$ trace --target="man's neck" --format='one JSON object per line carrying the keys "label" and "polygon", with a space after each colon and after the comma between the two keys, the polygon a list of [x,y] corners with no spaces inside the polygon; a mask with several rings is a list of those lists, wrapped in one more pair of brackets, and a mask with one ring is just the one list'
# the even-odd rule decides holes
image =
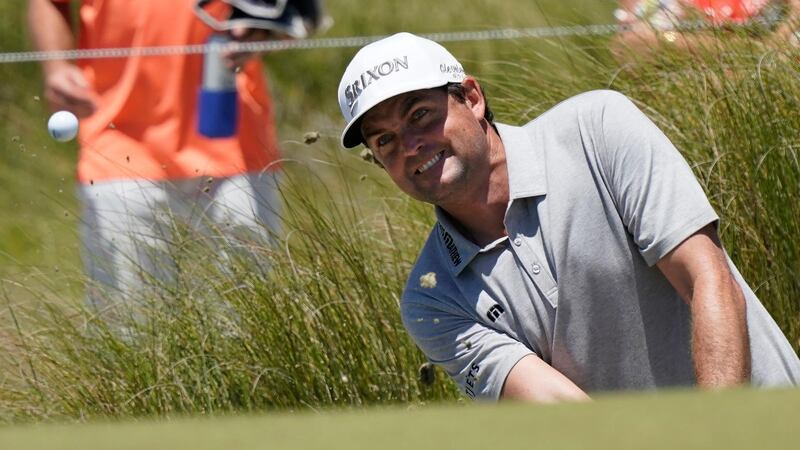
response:
{"label": "man's neck", "polygon": [[493,129],[490,133],[490,149],[488,173],[481,182],[468,192],[455,203],[438,205],[450,215],[461,228],[462,233],[482,247],[506,235],[504,219],[509,199],[509,184],[504,145]]}

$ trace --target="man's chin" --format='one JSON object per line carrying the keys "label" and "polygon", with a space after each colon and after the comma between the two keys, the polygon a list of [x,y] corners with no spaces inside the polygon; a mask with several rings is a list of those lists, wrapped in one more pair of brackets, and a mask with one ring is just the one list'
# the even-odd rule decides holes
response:
{"label": "man's chin", "polygon": [[406,192],[409,196],[418,201],[431,204],[437,204],[437,199],[428,195],[421,194],[417,192]]}
{"label": "man's chin", "polygon": [[420,201],[433,204],[440,205],[448,200],[452,195],[458,195],[459,190],[456,183],[457,179],[451,179],[442,175],[440,180],[434,184],[436,186],[427,186],[416,188],[412,191],[404,191],[413,198]]}
{"label": "man's chin", "polygon": [[435,190],[416,191],[413,193],[408,193],[411,197],[419,201],[427,203],[436,205],[440,205],[446,202],[448,197],[448,191],[444,189],[437,189]]}

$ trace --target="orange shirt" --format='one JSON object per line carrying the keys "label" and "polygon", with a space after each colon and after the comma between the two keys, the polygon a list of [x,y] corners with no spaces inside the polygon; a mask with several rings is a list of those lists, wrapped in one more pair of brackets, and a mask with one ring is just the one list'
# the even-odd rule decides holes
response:
{"label": "orange shirt", "polygon": [[[220,177],[278,167],[273,164],[279,157],[272,108],[261,62],[252,58],[237,76],[239,103],[239,127],[236,137],[211,139],[198,135],[196,106],[202,75],[203,55],[156,56],[82,60],[78,63],[96,93],[98,109],[93,115],[81,121],[79,136],[81,147],[77,171],[79,182],[125,179],[165,180],[202,176]],[[81,0],[79,48],[137,47],[196,44],[205,43],[212,31],[191,11],[195,0]]]}

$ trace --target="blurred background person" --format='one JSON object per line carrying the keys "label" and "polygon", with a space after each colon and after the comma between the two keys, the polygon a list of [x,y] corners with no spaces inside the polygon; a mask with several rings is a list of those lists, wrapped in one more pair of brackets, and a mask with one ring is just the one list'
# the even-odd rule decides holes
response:
{"label": "blurred background person", "polygon": [[[248,53],[224,53],[224,60],[211,69],[218,76],[226,71],[235,90],[233,117],[229,112],[209,122],[230,120],[228,132],[209,136],[198,131],[198,101],[204,76],[204,56],[177,53],[170,55],[47,61],[42,63],[45,96],[52,110],[68,110],[80,117],[80,153],[77,166],[78,195],[81,209],[80,228],[83,261],[92,286],[87,287],[89,300],[95,306],[105,306],[144,288],[151,281],[170,281],[174,267],[169,247],[175,220],[203,233],[212,230],[226,236],[248,236],[247,242],[266,242],[279,228],[280,200],[277,179],[279,153],[273,110],[261,60]],[[321,16],[318,2],[268,1],[120,0],[82,1],[72,9],[69,0],[28,0],[28,26],[36,50],[92,49],[206,44],[213,35],[241,40],[262,40],[270,38],[302,38],[315,29]],[[73,27],[72,14],[78,12],[77,33]]]}
{"label": "blurred background person", "polygon": [[627,26],[626,30],[620,32],[612,45],[612,49],[618,58],[625,58],[629,52],[642,56],[646,56],[663,45],[690,51],[705,48],[712,48],[719,36],[718,31],[710,28],[747,27],[755,33],[763,35],[778,45],[785,43],[798,44],[797,27],[800,16],[800,0],[621,0],[615,16],[619,24]]}

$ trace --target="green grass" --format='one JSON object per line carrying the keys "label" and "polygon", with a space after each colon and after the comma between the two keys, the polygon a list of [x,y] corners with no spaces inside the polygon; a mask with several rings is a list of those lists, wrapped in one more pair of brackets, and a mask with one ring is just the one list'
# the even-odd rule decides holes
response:
{"label": "green grass", "polygon": [[[431,386],[418,382],[418,370],[424,359],[403,330],[397,311],[398,297],[418,243],[404,237],[422,235],[430,225],[426,208],[400,197],[378,197],[369,193],[386,190],[368,176],[358,183],[358,194],[344,182],[340,196],[331,196],[312,168],[288,172],[285,187],[287,214],[283,217],[288,236],[274,247],[248,241],[245,256],[222,257],[213,242],[190,233],[178,233],[170,245],[177,265],[175,284],[157,284],[140,292],[141,308],[134,312],[145,320],[128,319],[128,310],[114,311],[120,316],[111,326],[76,302],[41,295],[26,303],[7,297],[6,317],[13,318],[15,327],[5,328],[11,351],[0,356],[0,366],[8,367],[10,376],[0,382],[0,415],[10,420],[139,416],[152,414],[201,413],[419,402],[458,398],[453,385],[441,379]],[[118,333],[116,323],[127,327],[131,333]],[[362,162],[360,167],[375,170]]]}
{"label": "green grass", "polygon": [[0,428],[0,446],[18,450],[103,448],[108,449],[246,449],[267,448],[290,449],[423,449],[446,448],[473,449],[499,448],[508,449],[654,449],[786,449],[795,447],[797,438],[796,419],[800,413],[800,392],[796,391],[736,391],[720,393],[700,393],[684,392],[656,395],[606,397],[589,404],[566,404],[554,406],[494,405],[424,407],[412,409],[398,408],[272,414],[264,416],[241,416],[217,418],[178,418],[172,421],[100,422],[75,426],[35,425]]}

